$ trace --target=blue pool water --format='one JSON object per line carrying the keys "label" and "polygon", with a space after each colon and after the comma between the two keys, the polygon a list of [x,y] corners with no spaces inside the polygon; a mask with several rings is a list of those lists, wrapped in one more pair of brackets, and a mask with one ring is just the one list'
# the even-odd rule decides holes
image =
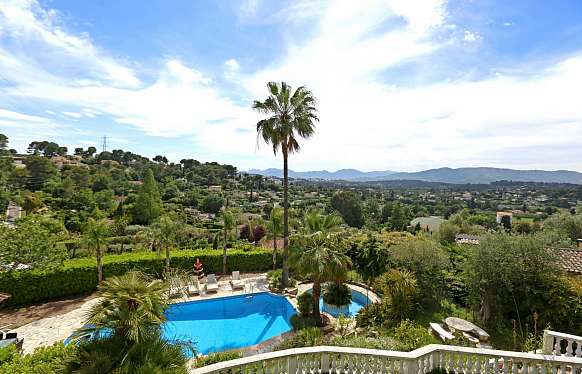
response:
{"label": "blue pool water", "polygon": [[328,313],[335,317],[339,317],[339,315],[343,315],[349,317],[354,317],[357,315],[358,311],[371,302],[363,293],[356,291],[352,289],[351,292],[352,296],[352,300],[350,304],[345,308],[340,309],[334,308],[329,308],[324,305],[323,297],[320,298],[320,311]]}
{"label": "blue pool water", "polygon": [[251,295],[242,295],[176,304],[171,305],[166,312],[167,321],[164,325],[164,335],[170,340],[189,340],[195,343],[198,354],[205,354],[254,345],[291,330],[290,317],[297,312],[285,297],[264,293],[258,293]]}

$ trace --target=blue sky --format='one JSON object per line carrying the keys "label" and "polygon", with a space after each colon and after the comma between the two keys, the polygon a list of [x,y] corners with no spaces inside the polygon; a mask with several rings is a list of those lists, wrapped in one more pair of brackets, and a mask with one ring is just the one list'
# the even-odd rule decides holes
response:
{"label": "blue sky", "polygon": [[280,167],[281,160],[273,156],[269,146],[257,145],[254,129],[258,117],[250,108],[252,100],[266,97],[265,83],[271,80],[284,80],[295,86],[307,85],[318,98],[321,119],[316,134],[290,162],[295,170],[354,168],[365,170],[417,170],[434,167],[490,166],[523,168],[582,170],[580,146],[582,139],[582,2],[575,0],[538,1],[464,0],[275,1],[271,0],[222,1],[140,1],[0,0],[0,132],[8,134],[12,146],[22,151],[31,140],[52,140],[70,147],[97,145],[104,134],[109,138],[110,149],[121,148],[149,156],[164,154],[175,161],[185,158],[231,163],[242,169]]}

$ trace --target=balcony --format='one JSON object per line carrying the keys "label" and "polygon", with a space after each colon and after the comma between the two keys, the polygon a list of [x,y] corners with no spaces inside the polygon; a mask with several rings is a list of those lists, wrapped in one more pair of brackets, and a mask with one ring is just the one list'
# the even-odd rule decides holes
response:
{"label": "balcony", "polygon": [[393,373],[416,374],[426,373],[439,368],[456,373],[557,373],[582,374],[582,337],[559,333],[547,330],[544,335],[544,353],[530,353],[441,345],[429,345],[410,352],[405,352],[325,346],[292,349],[264,354],[223,362],[192,370],[191,374],[262,374],[273,373],[298,374],[335,373],[339,374]]}

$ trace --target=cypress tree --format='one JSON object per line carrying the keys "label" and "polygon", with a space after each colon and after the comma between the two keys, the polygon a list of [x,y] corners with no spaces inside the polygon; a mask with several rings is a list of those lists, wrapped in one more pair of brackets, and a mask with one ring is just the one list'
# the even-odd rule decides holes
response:
{"label": "cypress tree", "polygon": [[161,215],[163,209],[160,195],[157,184],[154,178],[152,170],[149,169],[138,194],[134,208],[133,219],[135,223],[148,225]]}

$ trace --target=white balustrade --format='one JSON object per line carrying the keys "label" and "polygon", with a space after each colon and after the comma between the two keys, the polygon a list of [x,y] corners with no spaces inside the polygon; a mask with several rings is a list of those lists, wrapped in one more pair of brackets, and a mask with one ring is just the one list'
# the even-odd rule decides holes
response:
{"label": "white balustrade", "polygon": [[582,358],[582,336],[577,336],[548,330],[544,330],[543,350],[544,354],[562,355],[562,356]]}
{"label": "white balustrade", "polygon": [[497,374],[506,373],[525,373],[582,374],[582,358],[496,350],[442,345],[428,345],[411,352],[324,346],[292,349],[262,354],[219,363],[192,370],[192,374],[322,374],[362,374],[383,373],[416,374],[427,373],[434,369],[440,368],[453,373]]}

